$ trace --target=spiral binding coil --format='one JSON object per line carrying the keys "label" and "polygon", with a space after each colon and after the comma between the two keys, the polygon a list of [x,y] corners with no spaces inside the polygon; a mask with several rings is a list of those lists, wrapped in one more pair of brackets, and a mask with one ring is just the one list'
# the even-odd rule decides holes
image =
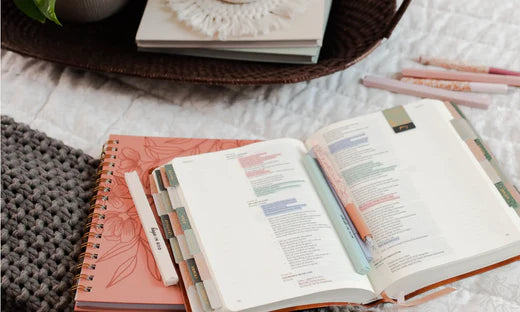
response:
{"label": "spiral binding coil", "polygon": [[114,152],[119,151],[115,145],[119,144],[119,140],[109,140],[103,145],[100,157],[100,162],[96,177],[96,186],[93,190],[95,194],[90,201],[89,213],[87,217],[87,222],[84,228],[84,233],[81,240],[81,245],[82,251],[79,256],[79,264],[73,268],[78,274],[75,275],[73,285],[70,291],[80,291],[91,292],[93,287],[81,284],[81,280],[93,281],[94,277],[93,271],[97,268],[95,263],[89,263],[98,258],[98,254],[95,251],[100,248],[99,240],[102,236],[103,226],[103,222],[106,216],[104,213],[107,209],[106,203],[109,199],[110,187],[112,180],[109,176],[113,175],[112,169],[115,165],[114,161],[117,156]]}

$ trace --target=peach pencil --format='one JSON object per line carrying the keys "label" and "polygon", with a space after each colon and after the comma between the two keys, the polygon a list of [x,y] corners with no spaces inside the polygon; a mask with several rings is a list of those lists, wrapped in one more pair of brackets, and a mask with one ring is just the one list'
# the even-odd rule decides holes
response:
{"label": "peach pencil", "polygon": [[427,98],[431,98],[455,102],[455,103],[481,109],[487,109],[491,102],[491,98],[486,95],[478,95],[470,93],[453,91],[425,86],[382,77],[372,76],[365,76],[362,81],[365,86],[370,87],[378,88],[404,94],[412,95]]}
{"label": "peach pencil", "polygon": [[416,69],[408,68],[402,70],[402,75],[406,77],[426,78],[431,79],[439,79],[450,80],[463,81],[476,82],[497,83],[506,84],[512,86],[520,86],[520,77],[515,76],[479,73],[466,72],[450,71],[438,70],[434,70]]}
{"label": "peach pencil", "polygon": [[507,93],[509,87],[505,84],[489,83],[476,82],[456,81],[447,80],[427,79],[404,77],[400,79],[402,81],[419,85],[423,85],[431,87],[440,88],[455,91],[473,92],[490,93]]}
{"label": "peach pencil", "polygon": [[513,71],[505,69],[481,65],[474,65],[465,63],[460,61],[444,59],[445,58],[439,58],[424,56],[420,56],[418,61],[422,64],[427,65],[432,65],[441,67],[449,69],[454,69],[459,71],[472,72],[493,74],[506,75],[520,76],[520,72]]}
{"label": "peach pencil", "polygon": [[369,248],[373,250],[375,245],[372,235],[359,210],[355,204],[348,190],[348,187],[343,179],[339,175],[331,161],[329,160],[325,151],[320,146],[315,144],[313,148],[314,153],[319,164],[323,170],[324,174],[327,178],[339,199],[345,211],[348,215],[362,239]]}

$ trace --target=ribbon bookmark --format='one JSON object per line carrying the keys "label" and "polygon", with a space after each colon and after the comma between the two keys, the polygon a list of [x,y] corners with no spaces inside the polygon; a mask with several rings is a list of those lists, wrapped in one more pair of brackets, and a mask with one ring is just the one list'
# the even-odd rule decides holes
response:
{"label": "ribbon bookmark", "polygon": [[400,295],[397,301],[389,297],[384,290],[381,294],[381,298],[382,296],[384,302],[396,304],[399,307],[411,307],[416,306],[440,297],[452,293],[457,289],[450,287],[445,288],[441,289],[425,296],[414,300],[406,302],[404,298],[404,294],[400,294]]}

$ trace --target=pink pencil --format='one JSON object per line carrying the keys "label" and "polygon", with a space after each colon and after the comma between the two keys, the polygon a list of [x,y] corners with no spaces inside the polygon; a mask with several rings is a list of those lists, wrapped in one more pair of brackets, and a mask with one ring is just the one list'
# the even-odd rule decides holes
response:
{"label": "pink pencil", "polygon": [[487,109],[491,102],[491,98],[486,95],[476,95],[471,93],[459,92],[425,86],[382,77],[372,76],[365,76],[362,81],[365,86],[378,88],[404,94],[412,95],[427,98],[431,98],[455,102],[455,103],[481,109]]}
{"label": "pink pencil", "polygon": [[507,75],[520,76],[520,72],[512,71],[504,69],[494,67],[479,65],[473,65],[458,61],[432,57],[424,56],[420,56],[418,61],[422,64],[427,65],[432,65],[441,67],[449,69],[454,69],[459,71],[485,73],[492,74]]}
{"label": "pink pencil", "polygon": [[489,74],[467,72],[449,71],[437,70],[433,70],[413,69],[409,68],[407,69],[403,69],[402,72],[403,76],[409,77],[413,77],[435,79],[440,79],[462,81],[478,82],[497,83],[505,84],[513,86],[520,86],[520,77],[503,75]]}

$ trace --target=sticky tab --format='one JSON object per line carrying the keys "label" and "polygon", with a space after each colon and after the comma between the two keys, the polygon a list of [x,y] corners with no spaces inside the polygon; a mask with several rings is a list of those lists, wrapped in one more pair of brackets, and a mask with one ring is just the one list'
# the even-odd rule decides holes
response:
{"label": "sticky tab", "polygon": [[518,187],[509,183],[506,183],[506,187],[510,190],[513,196],[518,203],[520,203],[520,190],[517,188]]}
{"label": "sticky tab", "polygon": [[159,193],[152,193],[152,195],[157,213],[158,215],[162,215],[166,213],[166,211],[164,207],[163,201]]}
{"label": "sticky tab", "polygon": [[202,282],[198,283],[196,283],[195,286],[199,295],[199,297],[201,301],[202,307],[205,312],[208,312],[212,310],[211,307],[210,303],[209,298]]}
{"label": "sticky tab", "polygon": [[505,175],[502,171],[496,159],[495,158],[491,158],[493,159],[489,160],[490,165],[494,168],[497,173],[502,181],[504,181],[507,185],[507,183],[509,180],[508,176]]}
{"label": "sticky tab", "polygon": [[191,226],[187,215],[184,207],[180,207],[176,209],[176,210],[178,217],[180,223],[183,230],[184,231],[191,229]]}
{"label": "sticky tab", "polygon": [[157,183],[157,187],[159,191],[164,191],[167,189],[164,186],[162,179],[160,170],[155,170],[154,172],[156,179]]}
{"label": "sticky tab", "polygon": [[173,230],[175,236],[182,235],[183,233],[183,231],[179,220],[177,215],[176,211],[172,211],[174,212],[170,212],[168,215],[170,219]]}
{"label": "sticky tab", "polygon": [[178,264],[182,262],[183,260],[182,252],[181,251],[178,241],[176,237],[172,237],[169,241],[172,248],[172,252],[174,257],[175,262]]}
{"label": "sticky tab", "polygon": [[495,184],[501,181],[500,177],[494,168],[488,161],[484,160],[480,162],[481,167],[483,168],[487,175],[489,177],[493,184]]}
{"label": "sticky tab", "polygon": [[164,167],[161,167],[159,168],[163,184],[166,188],[167,188],[171,186],[167,177],[166,172]]}
{"label": "sticky tab", "polygon": [[171,164],[167,164],[163,167],[165,168],[166,175],[169,181],[169,184],[174,187],[178,186],[179,184],[179,183],[172,165]]}
{"label": "sticky tab", "polygon": [[508,205],[509,206],[514,208],[518,208],[519,206],[518,202],[515,199],[506,187],[504,183],[501,181],[495,184],[495,185],[498,190]]}
{"label": "sticky tab", "polygon": [[194,259],[192,258],[186,260],[187,267],[191,278],[195,284],[202,282],[202,280],[200,277],[200,275]]}
{"label": "sticky tab", "polygon": [[218,293],[217,289],[212,280],[204,280],[203,283],[212,308],[213,309],[218,309],[222,307]]}
{"label": "sticky tab", "polygon": [[150,186],[150,190],[152,194],[157,194],[158,192],[157,186],[155,182],[155,180],[153,174],[150,174],[149,179]]}
{"label": "sticky tab", "polygon": [[178,194],[178,190],[175,188],[174,188],[171,187],[167,189],[168,197],[169,195],[171,205],[173,210],[174,210],[177,208],[182,206],[182,204]]}
{"label": "sticky tab", "polygon": [[164,209],[166,213],[169,213],[173,211],[173,207],[172,206],[171,201],[167,192],[163,191],[159,193],[159,195],[163,203]]}
{"label": "sticky tab", "polygon": [[162,214],[164,215],[160,215],[160,216],[165,234],[167,239],[174,237],[173,229],[168,215],[166,214]]}
{"label": "sticky tab", "polygon": [[196,312],[203,311],[202,304],[201,304],[199,296],[196,289],[194,285],[191,285],[191,286],[187,288],[187,294],[189,303],[191,307],[191,311]]}
{"label": "sticky tab", "polygon": [[[450,121],[452,125],[459,135],[463,141],[465,141],[469,139],[474,140],[478,139],[478,137],[469,124],[465,119],[452,119]],[[476,142],[478,146],[478,144],[480,143]]]}
{"label": "sticky tab", "polygon": [[192,255],[193,254],[200,253],[200,249],[196,240],[194,233],[192,229],[189,229],[184,232],[187,244],[189,249]]}
{"label": "sticky tab", "polygon": [[487,160],[490,161],[492,160],[492,157],[489,151],[488,151],[483,143],[480,138],[477,138],[473,140],[476,144],[481,150]]}
{"label": "sticky tab", "polygon": [[181,276],[182,276],[184,281],[188,287],[194,286],[194,282],[189,271],[188,265],[186,261],[182,261],[180,262],[179,263],[179,267],[181,272]]}
{"label": "sticky tab", "polygon": [[467,140],[465,141],[472,153],[479,162],[485,160],[486,158],[480,147],[476,144],[475,140]]}
{"label": "sticky tab", "polygon": [[504,184],[505,186],[509,191],[516,203],[516,208],[514,205],[513,207],[515,211],[518,215],[520,218],[520,192],[517,187],[513,185],[509,182],[505,182]]}
{"label": "sticky tab", "polygon": [[415,128],[415,126],[411,119],[405,110],[403,106],[399,106],[382,111],[384,116],[396,134],[405,131],[410,130]]}
{"label": "sticky tab", "polygon": [[451,103],[451,105],[457,112],[462,118],[466,119],[466,117],[460,109],[457,104],[453,103],[454,102],[449,102],[450,105]]}
{"label": "sticky tab", "polygon": [[206,280],[211,279],[211,276],[205,260],[202,254],[200,253],[198,253],[193,255],[194,259],[200,274],[202,280]]}
{"label": "sticky tab", "polygon": [[184,234],[182,235],[177,236],[178,244],[179,242],[179,247],[181,251],[181,253],[185,261],[186,260],[192,258],[193,256],[190,252]]}

